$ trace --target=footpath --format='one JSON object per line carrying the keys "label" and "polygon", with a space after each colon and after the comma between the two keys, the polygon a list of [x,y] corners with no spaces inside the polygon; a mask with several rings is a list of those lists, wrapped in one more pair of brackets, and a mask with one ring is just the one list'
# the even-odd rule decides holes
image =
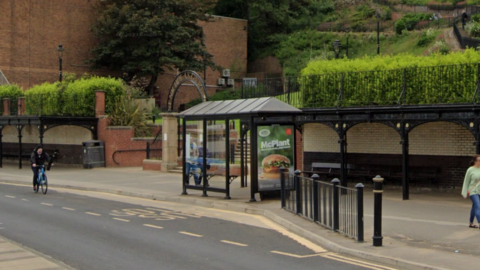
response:
{"label": "footpath", "polygon": [[71,269],[68,267],[64,266],[59,263],[53,261],[42,255],[30,250],[25,248],[18,244],[12,242],[0,236],[0,270],[13,270],[11,269],[20,270],[56,270]]}
{"label": "footpath", "polygon": [[[400,269],[474,269],[480,265],[480,230],[468,228],[468,220],[470,212],[471,202],[459,196],[460,190],[453,190],[449,192],[418,190],[412,188],[410,201],[402,201],[400,189],[386,189],[384,193],[383,208],[383,225],[384,247],[373,247],[371,239],[373,235],[373,194],[370,188],[365,188],[365,242],[361,244],[281,209],[279,199],[273,199],[249,203],[249,188],[240,188],[240,182],[236,179],[231,186],[231,200],[223,200],[224,194],[216,193],[208,193],[209,197],[202,197],[199,191],[188,191],[190,195],[181,195],[181,175],[161,173],[152,171],[144,171],[140,168],[98,168],[90,170],[79,168],[56,167],[48,171],[49,187],[54,187],[110,193],[156,200],[167,201],[262,215],[285,227],[291,231],[316,243],[333,252],[381,263]],[[28,166],[20,170],[13,165],[5,165],[0,170],[0,183],[24,184],[27,192],[31,192],[32,173]],[[213,178],[210,183],[211,186],[223,187],[224,183]]]}

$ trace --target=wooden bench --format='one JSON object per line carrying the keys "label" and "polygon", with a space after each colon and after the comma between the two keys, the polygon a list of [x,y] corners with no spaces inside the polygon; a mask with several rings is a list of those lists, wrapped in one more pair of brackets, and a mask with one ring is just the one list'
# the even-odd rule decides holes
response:
{"label": "wooden bench", "polygon": [[439,171],[439,168],[435,167],[411,167],[410,172],[410,181],[414,183],[417,187],[418,183],[426,182],[430,185],[434,185],[438,186],[438,182],[437,175]]}
{"label": "wooden bench", "polygon": [[[304,173],[311,177],[314,173],[325,179],[328,177],[339,177],[341,174],[341,163],[323,163],[313,162],[311,166],[311,171],[304,171]],[[347,170],[349,169],[353,169],[355,165],[349,164],[347,164]]]}

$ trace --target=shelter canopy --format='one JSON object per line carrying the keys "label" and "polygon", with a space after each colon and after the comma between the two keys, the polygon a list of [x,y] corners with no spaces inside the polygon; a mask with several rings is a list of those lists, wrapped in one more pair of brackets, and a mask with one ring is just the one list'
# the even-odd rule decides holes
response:
{"label": "shelter canopy", "polygon": [[261,116],[268,115],[290,115],[303,113],[302,111],[275,98],[271,97],[267,97],[265,98],[241,99],[236,100],[214,101],[203,102],[179,114],[181,118],[193,119],[216,118],[223,118],[227,117],[232,118]]}

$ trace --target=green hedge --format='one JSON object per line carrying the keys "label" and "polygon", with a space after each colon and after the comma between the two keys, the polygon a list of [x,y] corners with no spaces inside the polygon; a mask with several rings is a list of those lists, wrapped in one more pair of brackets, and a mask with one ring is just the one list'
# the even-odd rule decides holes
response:
{"label": "green hedge", "polygon": [[125,93],[125,84],[119,79],[103,77],[90,77],[63,83],[46,83],[35,86],[25,92],[27,114],[32,115],[69,116],[95,116],[95,90],[101,90],[106,92],[106,110],[112,110],[115,98]]}
{"label": "green hedge", "polygon": [[[303,100],[302,104],[306,107],[333,106],[373,105],[387,105],[396,104],[399,100],[404,104],[423,104],[471,102],[473,97],[479,72],[480,54],[471,49],[467,49],[464,53],[460,52],[444,55],[436,54],[426,57],[417,57],[407,54],[402,54],[394,56],[387,56],[367,57],[359,59],[341,59],[333,61],[311,61],[301,74],[305,76],[298,79],[303,95]],[[400,100],[403,88],[405,88],[405,96]],[[342,90],[342,99],[339,99],[340,90]]]}
{"label": "green hedge", "polygon": [[405,30],[405,29],[409,31],[413,30],[417,24],[421,21],[424,21],[429,20],[432,18],[432,14],[422,13],[415,13],[417,14],[412,13],[408,13],[400,19],[395,23],[395,32],[399,35],[401,35],[403,30]]}
{"label": "green hedge", "polygon": [[17,112],[18,106],[18,98],[23,96],[24,94],[23,90],[18,86],[16,85],[1,85],[0,88],[0,114],[3,114],[4,107],[3,106],[3,99],[8,98],[11,100],[11,113],[14,114]]}

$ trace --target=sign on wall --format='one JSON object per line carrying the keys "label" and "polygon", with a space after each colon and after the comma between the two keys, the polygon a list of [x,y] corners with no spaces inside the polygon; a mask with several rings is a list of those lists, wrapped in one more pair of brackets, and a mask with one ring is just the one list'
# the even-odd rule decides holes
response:
{"label": "sign on wall", "polygon": [[258,126],[257,140],[258,144],[257,150],[258,170],[258,191],[278,190],[281,188],[280,177],[280,167],[286,167],[292,174],[294,170],[295,154],[294,127],[290,125],[273,125],[271,126]]}

